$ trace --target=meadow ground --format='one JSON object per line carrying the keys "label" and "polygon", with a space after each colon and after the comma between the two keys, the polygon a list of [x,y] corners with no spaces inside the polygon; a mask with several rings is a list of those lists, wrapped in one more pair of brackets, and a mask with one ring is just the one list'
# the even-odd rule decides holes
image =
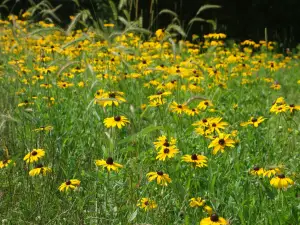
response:
{"label": "meadow ground", "polygon": [[299,160],[300,56],[297,52],[276,53],[276,43],[262,41],[258,43],[249,40],[227,47],[224,34],[207,34],[201,43],[195,35],[194,42],[172,40],[160,29],[148,40],[137,34],[128,32],[108,36],[114,31],[112,25],[106,25],[107,39],[100,39],[93,30],[74,31],[67,35],[60,29],[44,22],[30,26],[23,21],[10,16],[10,21],[0,21],[0,85],[1,133],[0,174],[0,216],[2,224],[199,224],[216,224],[295,225],[300,224]]}

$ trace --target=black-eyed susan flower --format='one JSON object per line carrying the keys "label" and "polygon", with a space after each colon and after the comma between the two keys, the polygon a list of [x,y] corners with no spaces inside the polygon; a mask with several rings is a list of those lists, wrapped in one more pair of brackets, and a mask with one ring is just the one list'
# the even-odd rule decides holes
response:
{"label": "black-eyed susan flower", "polygon": [[250,171],[250,174],[260,176],[264,175],[265,171],[264,168],[262,168],[258,166],[254,166]]}
{"label": "black-eyed susan flower", "polygon": [[32,105],[35,103],[33,102],[29,102],[28,100],[24,100],[24,101],[18,104],[18,107],[20,107]]}
{"label": "black-eyed susan flower", "polygon": [[265,120],[266,119],[261,116],[257,118],[253,117],[252,117],[246,122],[244,122],[239,125],[243,126],[252,125],[255,127],[259,127],[257,126]]}
{"label": "black-eyed susan flower", "polygon": [[130,123],[128,119],[124,116],[114,116],[116,117],[111,117],[104,119],[104,124],[107,128],[114,127],[118,127],[120,129],[124,126],[125,126]]}
{"label": "black-eyed susan flower", "polygon": [[149,106],[152,107],[157,107],[162,105],[166,103],[166,100],[162,98],[156,98],[158,99],[154,99],[150,101],[149,102]]}
{"label": "black-eyed susan flower", "polygon": [[61,184],[58,189],[60,189],[58,190],[62,192],[64,191],[68,191],[69,189],[72,190],[76,189],[80,184],[81,183],[80,180],[76,179],[71,179]]}
{"label": "black-eyed susan flower", "polygon": [[226,126],[228,126],[228,123],[221,120],[223,119],[221,117],[217,117],[212,119],[211,119],[209,123],[209,129],[208,129],[210,133],[214,132],[215,131],[219,133],[220,133],[220,129],[225,129]]}
{"label": "black-eyed susan flower", "polygon": [[155,201],[148,198],[144,198],[140,199],[137,205],[140,208],[145,210],[145,211],[157,208],[157,205]]}
{"label": "black-eyed susan flower", "polygon": [[205,101],[201,101],[198,105],[197,108],[199,108],[201,110],[205,110],[209,107],[214,105],[213,104],[210,100],[203,100]]}
{"label": "black-eyed susan flower", "polygon": [[198,198],[191,198],[190,201],[189,206],[192,207],[201,207],[205,205],[206,201],[200,197],[196,197]]}
{"label": "black-eyed susan flower", "polygon": [[285,104],[281,104],[279,105],[275,104],[271,107],[270,112],[271,112],[276,114],[285,112],[289,110],[289,106]]}
{"label": "black-eyed susan flower", "polygon": [[33,151],[32,151],[26,155],[25,156],[23,160],[27,162],[25,163],[32,163],[37,161],[41,158],[45,156],[45,151],[42,149],[33,149]]}
{"label": "black-eyed susan flower", "polygon": [[300,105],[291,104],[289,105],[288,106],[288,110],[291,112],[289,113],[294,113],[295,111],[299,111],[300,109]]}
{"label": "black-eyed susan flower", "polygon": [[277,174],[280,174],[281,172],[282,171],[278,168],[271,168],[266,170],[265,170],[263,174],[264,177],[268,177],[269,178]]}
{"label": "black-eyed susan flower", "polygon": [[157,157],[155,158],[164,162],[167,157],[169,158],[172,158],[180,151],[174,146],[170,146],[168,147],[162,148],[158,153]]}
{"label": "black-eyed susan flower", "polygon": [[120,164],[113,161],[112,157],[108,157],[107,160],[102,159],[100,160],[96,160],[95,163],[97,166],[102,166],[102,167],[107,169],[108,171],[112,170],[115,171],[119,171],[117,170],[121,168],[124,166]]}
{"label": "black-eyed susan flower", "polygon": [[234,147],[235,141],[230,138],[230,134],[219,133],[219,136],[214,139],[210,144],[208,147],[209,148],[214,148],[213,150],[213,154],[217,154],[220,150],[222,153],[224,152],[226,147]]}
{"label": "black-eyed susan flower", "polygon": [[40,175],[40,174],[44,176],[51,172],[51,168],[43,166],[42,164],[38,164],[35,168],[30,170],[29,173],[30,176],[35,176]]}
{"label": "black-eyed susan flower", "polygon": [[220,217],[216,214],[215,213],[213,214],[209,217],[205,218],[200,221],[200,225],[227,225],[228,223],[224,218]]}
{"label": "black-eyed susan flower", "polygon": [[105,91],[101,89],[99,90],[98,90],[95,96],[95,103],[99,104],[104,107],[109,106],[113,106],[111,105],[118,106],[119,106],[120,103],[126,102],[126,99],[123,97],[125,93],[117,91],[105,92]]}
{"label": "black-eyed susan flower", "polygon": [[294,182],[292,179],[291,179],[287,177],[286,178],[284,174],[280,174],[276,176],[277,177],[272,178],[270,182],[271,186],[272,186],[279,189],[287,188],[295,183]]}
{"label": "black-eyed susan flower", "polygon": [[10,166],[8,165],[13,162],[11,161],[13,160],[9,160],[8,159],[0,161],[0,169]]}
{"label": "black-eyed susan flower", "polygon": [[42,126],[40,127],[33,130],[34,131],[49,131],[53,130],[53,126]]}
{"label": "black-eyed susan flower", "polygon": [[154,95],[151,95],[148,97],[151,102],[153,99],[159,99],[157,98],[161,99],[161,98],[172,94],[172,92],[168,91],[162,92],[164,91],[158,91],[160,92],[156,92],[158,93]]}
{"label": "black-eyed susan flower", "polygon": [[176,145],[176,141],[178,141],[173,137],[172,136],[169,140],[165,135],[161,135],[163,136],[158,137],[156,142],[153,142],[154,145],[157,150],[159,149],[163,149],[163,148],[172,146]]}
{"label": "black-eyed susan flower", "polygon": [[165,173],[161,171],[156,171],[158,172],[151,172],[147,173],[147,177],[149,182],[150,182],[156,179],[157,180],[157,184],[164,186],[167,186],[171,181],[171,179],[168,174]]}
{"label": "black-eyed susan flower", "polygon": [[187,105],[183,104],[177,104],[174,100],[170,106],[171,113],[172,112],[174,112],[178,114],[181,114],[187,110],[188,110],[188,109]]}
{"label": "black-eyed susan flower", "polygon": [[185,112],[187,115],[192,116],[198,115],[200,113],[198,109],[196,108],[190,108],[192,109],[187,109]]}
{"label": "black-eyed susan flower", "polygon": [[165,34],[164,30],[163,29],[159,29],[157,30],[156,30],[155,34],[157,39],[160,40],[162,40]]}
{"label": "black-eyed susan flower", "polygon": [[209,215],[211,215],[213,213],[213,209],[209,206],[208,205],[204,205],[203,210]]}
{"label": "black-eyed susan flower", "polygon": [[187,155],[189,154],[182,156],[182,161],[189,163],[192,163],[193,165],[194,166],[202,168],[203,167],[207,167],[207,157],[202,155],[197,154]]}

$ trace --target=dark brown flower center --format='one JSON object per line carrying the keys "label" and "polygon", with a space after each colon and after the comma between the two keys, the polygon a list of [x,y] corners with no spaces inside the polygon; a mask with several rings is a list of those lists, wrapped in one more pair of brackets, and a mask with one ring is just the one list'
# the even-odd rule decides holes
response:
{"label": "dark brown flower center", "polygon": [[182,107],[182,105],[178,105],[177,107],[181,109]]}
{"label": "dark brown flower center", "polygon": [[214,222],[220,221],[219,220],[219,219],[218,215],[214,213],[214,214],[211,215],[210,220]]}
{"label": "dark brown flower center", "polygon": [[38,164],[38,166],[37,164],[35,168],[42,168],[44,166],[42,164]]}
{"label": "dark brown flower center", "polygon": [[111,165],[113,165],[113,161],[112,157],[108,157],[106,161],[106,164]]}
{"label": "dark brown flower center", "polygon": [[280,174],[279,173],[278,178],[283,179],[285,178],[285,175],[284,174]]}
{"label": "dark brown flower center", "polygon": [[258,166],[254,166],[253,169],[255,171],[257,171],[261,168]]}
{"label": "dark brown flower center", "polygon": [[67,185],[71,185],[71,181],[69,180],[66,182],[64,183]]}
{"label": "dark brown flower center", "polygon": [[192,154],[191,159],[193,160],[197,160],[198,159],[197,154]]}
{"label": "dark brown flower center", "polygon": [[290,108],[291,106],[292,108],[296,106],[294,104],[290,104]]}
{"label": "dark brown flower center", "polygon": [[203,119],[202,122],[205,123],[207,122],[207,119]]}
{"label": "dark brown flower center", "polygon": [[165,152],[166,154],[170,152],[169,148],[165,148],[164,150],[164,154]]}
{"label": "dark brown flower center", "polygon": [[146,201],[144,203],[146,206],[150,204],[148,203],[150,202]]}
{"label": "dark brown flower center", "polygon": [[207,106],[209,105],[209,102],[208,103],[207,101],[203,103]]}
{"label": "dark brown flower center", "polygon": [[256,118],[255,118],[254,118],[251,120],[253,123],[258,121],[257,120]]}
{"label": "dark brown flower center", "polygon": [[216,127],[216,123],[214,123],[213,122],[212,127]]}
{"label": "dark brown flower center", "polygon": [[120,116],[117,116],[113,118],[115,119],[113,120],[117,121],[117,122],[121,120],[121,117]]}
{"label": "dark brown flower center", "polygon": [[224,139],[220,139],[218,143],[223,146],[225,144],[225,140]]}
{"label": "dark brown flower center", "polygon": [[115,98],[116,96],[116,94],[114,93],[109,93],[109,98]]}
{"label": "dark brown flower center", "polygon": [[168,147],[170,146],[169,142],[166,140],[164,144],[163,145],[163,146]]}
{"label": "dark brown flower center", "polygon": [[164,174],[162,171],[157,171],[157,173],[160,177],[161,176]]}
{"label": "dark brown flower center", "polygon": [[34,151],[30,154],[33,156],[37,155],[38,153],[35,151]]}

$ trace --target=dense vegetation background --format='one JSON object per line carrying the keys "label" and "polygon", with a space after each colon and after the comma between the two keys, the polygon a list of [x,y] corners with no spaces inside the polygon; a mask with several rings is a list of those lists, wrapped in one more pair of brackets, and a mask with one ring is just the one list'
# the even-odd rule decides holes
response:
{"label": "dense vegetation background", "polygon": [[[152,8],[156,13],[165,8],[173,10],[178,14],[182,22],[187,22],[193,17],[200,6],[206,4],[217,4],[223,7],[216,10],[208,10],[203,13],[202,17],[207,18],[212,18],[217,20],[217,31],[226,33],[230,38],[238,40],[243,40],[247,39],[260,40],[265,38],[265,33],[264,29],[268,27],[268,35],[269,39],[279,42],[283,48],[290,47],[294,47],[300,40],[300,28],[298,24],[300,17],[299,11],[300,1],[296,0],[288,0],[284,1],[280,0],[251,0],[247,1],[233,0],[228,1],[220,0],[141,0],[133,2],[138,4],[138,9],[134,10],[133,14],[136,12],[143,15],[143,26],[147,28],[149,26],[150,10],[152,3]],[[79,9],[87,8],[98,17],[104,19],[108,19],[112,17],[112,13],[107,0],[51,0],[54,6],[63,5],[56,12],[62,20],[60,25],[66,25],[69,21],[69,15],[75,14]],[[20,9],[25,9],[30,6],[30,1],[26,0],[14,0],[7,3],[9,7],[13,12],[18,13]],[[194,33],[199,34],[211,31],[211,27],[207,24],[197,24],[197,26],[193,26],[191,34]],[[154,25],[153,30],[167,26],[170,22],[169,15],[163,15]],[[120,0],[113,0],[117,6]],[[75,2],[77,2],[81,5],[78,7]],[[3,8],[1,13],[6,13]]]}

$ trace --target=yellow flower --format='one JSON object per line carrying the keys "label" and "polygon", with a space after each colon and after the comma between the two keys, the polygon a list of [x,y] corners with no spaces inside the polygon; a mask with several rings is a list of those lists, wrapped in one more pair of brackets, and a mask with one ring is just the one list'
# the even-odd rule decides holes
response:
{"label": "yellow flower", "polygon": [[200,207],[204,206],[206,201],[203,199],[199,197],[195,198],[191,198],[190,201],[189,206],[192,207]]}
{"label": "yellow flower", "polygon": [[179,150],[175,148],[177,147],[172,146],[168,147],[163,148],[159,151],[157,156],[156,159],[163,161],[165,161],[166,157],[171,158],[173,158],[179,151]]}
{"label": "yellow flower", "polygon": [[260,176],[264,175],[265,171],[264,169],[259,167],[260,166],[254,166],[252,170],[250,170],[250,174]]}
{"label": "yellow flower", "polygon": [[257,118],[253,117],[252,117],[246,122],[244,122],[239,125],[243,126],[252,125],[255,127],[259,127],[257,126],[265,120],[266,119],[261,116]]}
{"label": "yellow flower", "polygon": [[104,24],[104,27],[114,27],[116,25],[109,23],[111,24]]}
{"label": "yellow flower", "polygon": [[45,156],[45,151],[42,149],[33,149],[33,151],[29,153],[25,156],[23,160],[27,162],[25,163],[30,163],[38,161],[39,159]]}
{"label": "yellow flower", "polygon": [[194,166],[202,168],[203,167],[207,167],[207,157],[202,155],[194,154],[190,155],[186,155],[182,157],[182,161],[188,162],[189,163],[193,163]]}
{"label": "yellow flower", "polygon": [[42,174],[44,177],[47,173],[51,172],[51,168],[48,167],[44,167],[42,164],[38,164],[35,168],[29,171],[29,175],[32,176],[38,176],[36,175]]}
{"label": "yellow flower", "polygon": [[270,177],[280,173],[281,172],[279,168],[271,168],[269,169],[264,171],[263,176],[270,178]]}
{"label": "yellow flower", "polygon": [[161,171],[156,171],[158,172],[149,172],[147,175],[148,181],[150,182],[156,179],[157,179],[157,184],[164,186],[167,186],[171,181],[171,179],[168,174],[166,174]]}
{"label": "yellow flower", "polygon": [[220,217],[216,214],[215,213],[213,214],[209,217],[205,218],[200,221],[200,225],[227,225],[228,223],[224,218]]}
{"label": "yellow flower", "polygon": [[205,101],[201,101],[198,105],[197,108],[199,108],[201,110],[206,110],[207,108],[208,107],[213,106],[212,102],[209,100],[203,100]]}
{"label": "yellow flower", "polygon": [[272,186],[279,189],[285,188],[289,187],[289,186],[294,184],[293,180],[292,180],[289,178],[285,177],[285,175],[284,174],[280,174],[276,177],[271,179],[270,183],[271,185]]}
{"label": "yellow flower", "polygon": [[34,131],[49,131],[53,130],[53,127],[51,126],[42,126],[33,130]]}
{"label": "yellow flower", "polygon": [[193,108],[191,109],[187,109],[185,112],[187,115],[192,116],[198,115],[200,113],[198,109],[197,108]]}
{"label": "yellow flower", "polygon": [[115,162],[113,160],[111,157],[108,157],[107,160],[102,159],[100,160],[96,160],[95,163],[97,166],[102,166],[103,168],[107,168],[108,171],[112,170],[114,171],[118,171],[118,169],[123,167],[122,165]]}
{"label": "yellow flower", "polygon": [[156,93],[158,94],[152,95],[148,97],[151,102],[153,99],[157,99],[157,98],[161,99],[163,96],[167,96],[172,94],[172,93],[168,91],[164,92],[160,91],[158,92]]}
{"label": "yellow flower", "polygon": [[69,180],[61,184],[58,189],[62,192],[63,191],[68,191],[70,189],[74,190],[75,189],[80,185],[80,180],[76,179],[72,179],[70,180]]}
{"label": "yellow flower", "polygon": [[85,83],[82,81],[81,80],[78,84],[77,83],[78,87],[84,87]]}
{"label": "yellow flower", "polygon": [[149,106],[153,107],[157,107],[162,105],[166,103],[166,100],[162,98],[156,98],[158,99],[154,99],[149,102]]}
{"label": "yellow flower", "polygon": [[210,120],[209,125],[209,133],[211,133],[215,131],[218,131],[216,132],[220,133],[220,129],[225,129],[225,128],[228,124],[229,123],[225,122],[220,121],[223,119],[220,117],[216,117],[218,118],[214,118]]}
{"label": "yellow flower", "polygon": [[104,125],[108,128],[112,127],[116,127],[116,126],[120,129],[127,124],[129,124],[130,123],[128,119],[124,116],[114,116],[116,117],[112,117],[104,119]]}
{"label": "yellow flower", "polygon": [[159,149],[163,149],[163,148],[172,146],[176,145],[176,139],[172,137],[171,136],[170,141],[165,135],[161,135],[163,136],[158,137],[156,142],[153,142],[154,145],[157,150]]}
{"label": "yellow flower", "polygon": [[225,151],[225,147],[234,147],[234,145],[235,141],[231,139],[229,134],[220,133],[218,137],[213,140],[208,147],[209,148],[210,148],[214,147],[213,152],[213,154],[217,154],[219,150],[220,151],[223,153]]}
{"label": "yellow flower", "polygon": [[203,209],[204,209],[205,212],[209,215],[211,215],[213,212],[213,210],[210,206],[206,205],[205,205]]}
{"label": "yellow flower", "polygon": [[163,29],[158,29],[155,33],[156,36],[158,40],[162,40],[164,36],[164,32]]}
{"label": "yellow flower", "polygon": [[184,104],[177,104],[174,100],[170,106],[171,113],[172,112],[176,112],[174,113],[180,114],[186,111],[187,109],[188,111],[188,107]]}
{"label": "yellow flower", "polygon": [[153,200],[148,199],[150,198],[142,198],[137,205],[139,207],[142,209],[144,209],[146,211],[152,209],[157,208],[157,205],[155,201]]}
{"label": "yellow flower", "polygon": [[291,104],[289,105],[288,106],[288,110],[292,113],[296,112],[294,111],[299,111],[300,109],[300,105]]}
{"label": "yellow flower", "polygon": [[279,83],[275,83],[271,85],[271,88],[275,90],[280,90],[281,89],[281,85]]}
{"label": "yellow flower", "polygon": [[95,103],[97,103],[104,107],[109,106],[113,106],[111,105],[118,106],[119,106],[119,104],[126,101],[123,97],[124,93],[122,92],[115,91],[111,92],[105,92],[101,89],[99,90],[98,90],[95,96]]}
{"label": "yellow flower", "polygon": [[0,161],[0,169],[7,167],[8,167],[8,165],[13,161],[11,160],[4,160]]}

